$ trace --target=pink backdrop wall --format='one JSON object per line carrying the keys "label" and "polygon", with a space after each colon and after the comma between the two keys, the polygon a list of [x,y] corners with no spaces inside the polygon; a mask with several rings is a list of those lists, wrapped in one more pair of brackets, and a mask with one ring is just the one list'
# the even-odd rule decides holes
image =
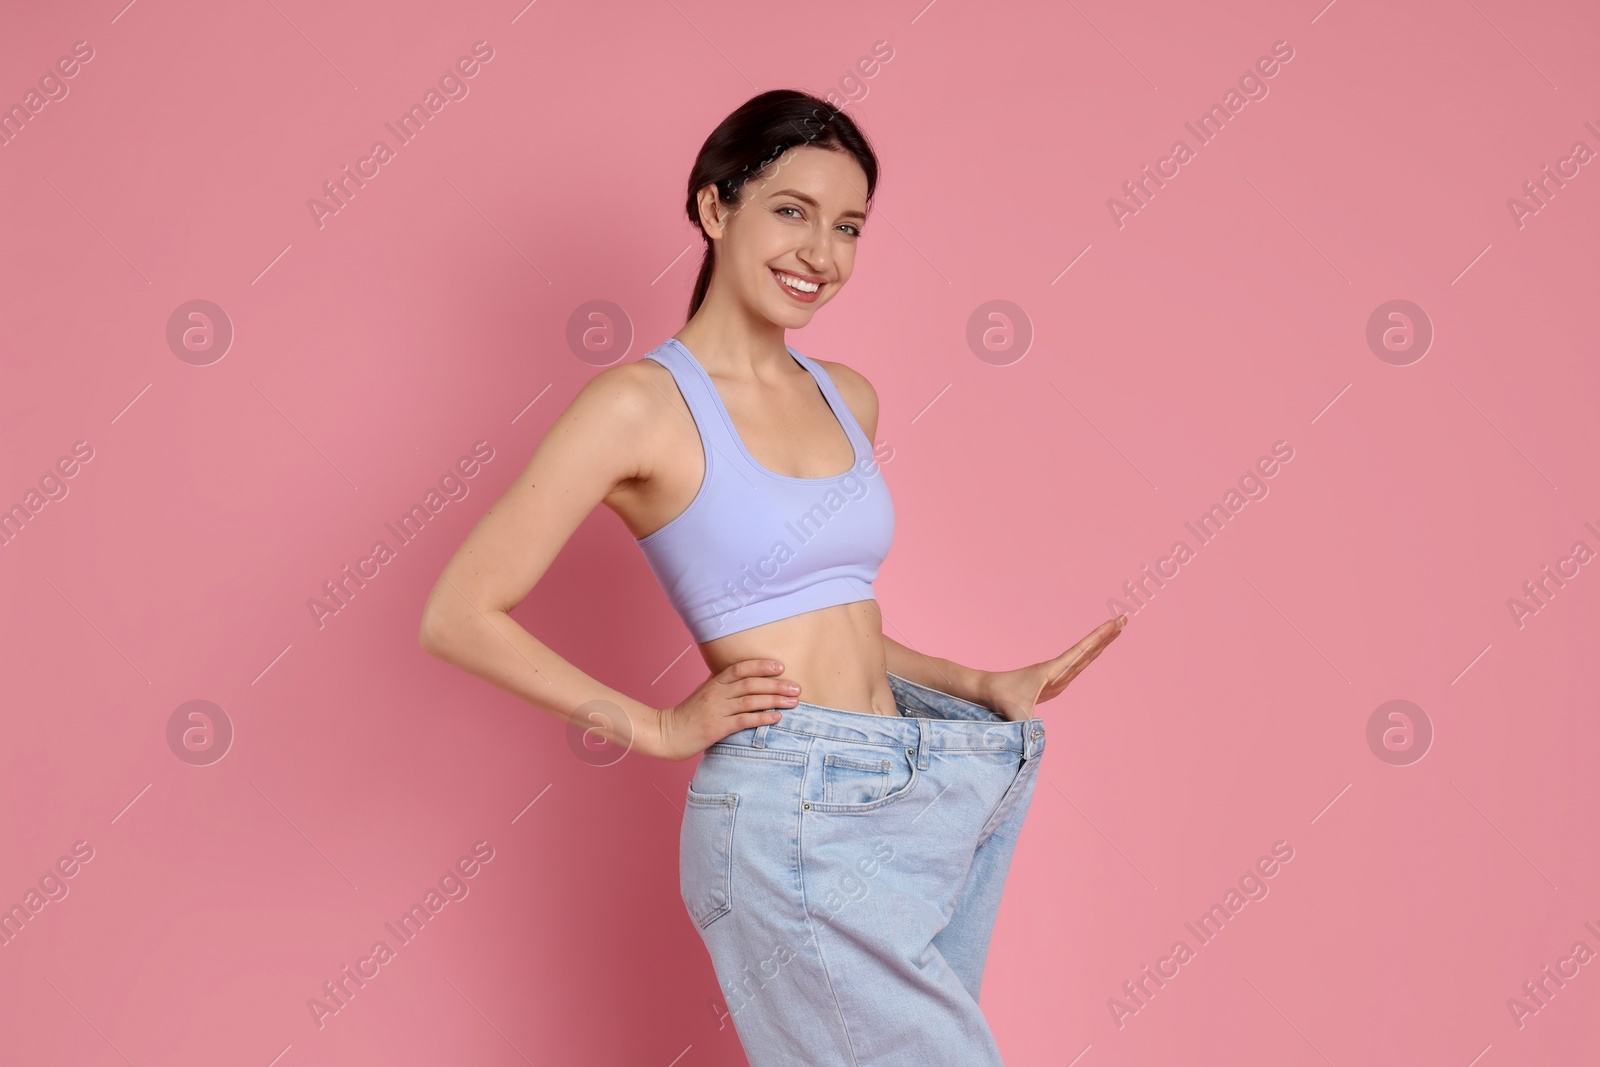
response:
{"label": "pink backdrop wall", "polygon": [[[11,6],[0,41],[0,103],[38,106],[0,148],[2,505],[34,509],[0,548],[5,708],[0,757],[0,904],[27,912],[0,951],[0,1060],[24,1065],[742,1064],[708,961],[676,895],[677,805],[694,764],[580,758],[559,721],[423,654],[414,642],[423,599],[447,557],[596,366],[637,357],[678,328],[700,247],[681,210],[692,153],[726,111],[768,87],[835,91],[881,149],[884,174],[853,282],[791,344],[860,369],[878,386],[900,528],[878,588],[892,636],[932,653],[995,669],[1052,656],[1126,603],[1128,630],[1045,714],[1052,740],[997,930],[982,1002],[1010,1064],[1576,1063],[1600,1038],[1600,906],[1595,643],[1600,616],[1595,237],[1600,216],[1600,15],[1580,2],[1112,4],[576,3],[95,3]],[[664,707],[705,675],[620,521],[597,511],[515,617],[589,672]],[[439,110],[409,144],[385,127],[442,84]],[[386,927],[442,883],[437,914],[410,943]],[[347,166],[368,176],[336,212],[307,207]],[[388,527],[433,491],[437,514],[407,543]],[[323,990],[348,967],[377,972],[338,1008]],[[348,565],[370,575],[341,606],[323,591]],[[1209,942],[1188,929],[1216,903],[1236,910]],[[1230,518],[1208,541],[1189,528],[1215,504]],[[597,307],[607,330],[590,349],[571,340]],[[1190,129],[1216,103],[1229,121],[1207,141]]]}

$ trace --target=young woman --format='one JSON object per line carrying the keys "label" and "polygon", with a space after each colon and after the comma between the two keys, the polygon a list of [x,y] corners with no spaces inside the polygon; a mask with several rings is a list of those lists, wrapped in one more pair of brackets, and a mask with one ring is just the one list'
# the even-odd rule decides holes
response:
{"label": "young woman", "polygon": [[[1057,695],[1121,630],[1125,617],[1107,622],[1049,661],[992,673],[920,653],[886,636],[872,586],[895,529],[892,501],[873,454],[879,399],[864,376],[840,363],[810,359],[785,343],[850,280],[879,169],[871,148],[851,118],[806,93],[778,89],[754,97],[727,117],[702,145],[688,182],[687,212],[707,243],[685,326],[641,359],[598,372],[554,422],[519,479],[484,516],[446,567],[428,600],[419,637],[425,650],[631,750],[675,761],[703,754],[686,793],[679,851],[682,899],[708,949],[741,1043],[753,1067],[992,1065],[1001,1061],[977,1002],[987,949],[1014,843],[1033,791],[1046,733],[1032,709]],[[711,675],[678,705],[654,709],[584,674],[509,618],[595,504],[607,504],[627,526],[698,645]]]}

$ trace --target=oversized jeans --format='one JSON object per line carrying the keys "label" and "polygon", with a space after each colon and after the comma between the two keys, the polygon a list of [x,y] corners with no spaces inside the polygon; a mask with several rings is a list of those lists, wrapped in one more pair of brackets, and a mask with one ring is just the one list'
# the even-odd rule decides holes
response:
{"label": "oversized jeans", "polygon": [[1012,852],[1034,788],[1046,731],[1038,718],[1007,722],[988,709],[889,673],[899,717],[851,712],[800,702],[774,724],[741,730],[706,750],[688,788],[680,840],[680,889],[688,912],[706,943],[731,1018],[751,1067],[987,1067],[1003,1063],[977,1002],[988,946]]}

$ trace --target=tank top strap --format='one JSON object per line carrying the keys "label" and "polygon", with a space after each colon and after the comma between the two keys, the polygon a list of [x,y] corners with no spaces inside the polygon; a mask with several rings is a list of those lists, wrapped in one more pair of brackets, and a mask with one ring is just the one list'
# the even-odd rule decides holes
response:
{"label": "tank top strap", "polygon": [[[718,397],[709,378],[684,349],[670,339],[644,356],[662,364],[671,372],[697,426],[709,465],[713,455],[735,463],[740,453],[739,444],[732,437]],[[709,467],[706,476],[710,477]]]}
{"label": "tank top strap", "polygon": [[786,345],[791,355],[799,361],[811,374],[851,440],[858,460],[873,453],[873,446],[829,374],[821,364]]}

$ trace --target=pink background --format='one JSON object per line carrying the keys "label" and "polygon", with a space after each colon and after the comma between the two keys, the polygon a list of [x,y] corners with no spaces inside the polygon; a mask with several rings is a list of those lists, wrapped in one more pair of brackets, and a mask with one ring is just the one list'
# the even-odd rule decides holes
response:
{"label": "pink background", "polygon": [[[0,953],[0,1057],[7,1065],[742,1064],[709,963],[677,895],[678,802],[693,767],[632,756],[602,768],[578,758],[561,722],[418,650],[418,612],[442,565],[597,365],[637,357],[679,328],[701,247],[681,208],[693,152],[728,110],[769,87],[838,92],[881,151],[883,177],[852,282],[791,344],[864,371],[878,388],[900,526],[877,588],[892,637],[977,667],[1012,668],[1059,653],[1116,609],[1107,603],[1182,538],[1196,551],[1067,694],[1042,707],[1051,741],[994,940],[982,1002],[1009,1064],[1547,1064],[1593,1057],[1600,1030],[1600,961],[1590,961],[1520,1027],[1506,1004],[1581,941],[1600,952],[1596,690],[1600,570],[1591,562],[1519,625],[1508,602],[1581,541],[1600,551],[1595,304],[1600,162],[1591,162],[1519,227],[1506,202],[1600,127],[1595,8],[1566,2],[1027,4],[460,3],[12,4],[0,42],[0,103],[18,102],[79,39],[95,55],[0,153],[2,506],[21,503],[78,440],[94,453],[0,553],[5,720],[0,752],[0,905],[18,903],[79,840],[94,854]],[[680,700],[705,673],[622,523],[598,509],[515,617],[587,671],[658,707]],[[494,851],[467,888],[319,1028],[307,1002],[390,934],[385,929],[479,841]],[[467,487],[320,628],[307,606],[481,440],[494,450]],[[235,335],[223,358],[195,366],[168,347],[167,320],[196,298],[223,308]],[[214,701],[234,730],[224,759],[191,766],[168,745],[168,721],[188,700]],[[1421,707],[1434,734],[1425,758],[1394,766],[1366,738],[1375,709],[1399,698]],[[410,145],[385,129],[480,40],[494,55]],[[1185,530],[1280,440],[1294,454],[1209,545]],[[1281,40],[1294,54],[1209,145],[1185,130]],[[1209,945],[1185,930],[1281,840],[1294,854]],[[1432,346],[1381,360],[1366,339],[1373,311],[1403,298],[1432,322]],[[306,203],[382,137],[396,155],[320,229]],[[1181,137],[1196,154],[1120,228],[1106,203]],[[1012,302],[1013,346],[981,360],[966,338],[992,299]],[[1196,955],[1141,1006],[1122,989],[1182,937]],[[568,333],[597,299],[615,304],[609,350],[574,349]],[[879,40],[894,52],[868,79],[849,75]]]}

